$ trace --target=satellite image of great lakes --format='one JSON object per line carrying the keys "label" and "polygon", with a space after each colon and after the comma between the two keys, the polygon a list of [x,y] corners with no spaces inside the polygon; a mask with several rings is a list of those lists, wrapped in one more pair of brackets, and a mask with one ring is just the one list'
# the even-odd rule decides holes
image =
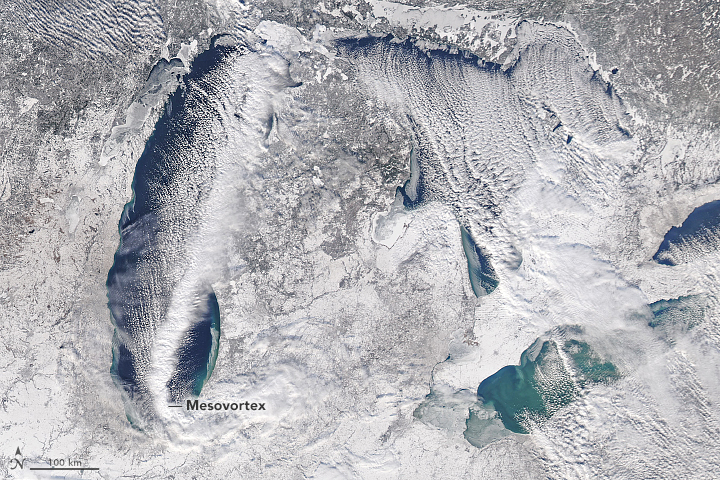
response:
{"label": "satellite image of great lakes", "polygon": [[[207,138],[213,115],[212,105],[205,98],[214,93],[209,78],[233,50],[217,45],[196,58],[183,84],[184,89],[175,92],[168,100],[165,114],[160,118],[136,166],[133,182],[133,199],[125,206],[120,222],[120,245],[107,280],[109,304],[116,328],[114,338],[112,375],[140,416],[152,415],[152,396],[162,394],[151,391],[147,383],[153,355],[153,336],[159,325],[170,313],[174,289],[182,288],[184,273],[176,270],[188,267],[188,262],[177,260],[188,258],[188,238],[197,234],[203,203],[209,194],[217,169],[208,151],[202,151],[194,158],[187,157],[197,139]],[[189,395],[199,395],[205,382],[212,373],[218,351],[220,332],[220,314],[216,296],[210,285],[200,280],[193,283],[194,291],[186,293],[194,298],[181,314],[188,321],[176,349],[171,354],[177,362],[166,384],[167,392],[163,396],[176,403]],[[140,423],[142,418],[131,419],[135,414],[128,413],[129,420]]]}
{"label": "satellite image of great lakes", "polygon": [[720,468],[720,326],[718,301],[720,159],[718,63],[720,6],[710,3],[477,2],[472,4],[362,0],[319,2],[152,0],[20,0],[1,4],[0,84],[0,305],[3,385],[0,395],[0,470],[4,478],[100,478],[526,479],[712,479]]}

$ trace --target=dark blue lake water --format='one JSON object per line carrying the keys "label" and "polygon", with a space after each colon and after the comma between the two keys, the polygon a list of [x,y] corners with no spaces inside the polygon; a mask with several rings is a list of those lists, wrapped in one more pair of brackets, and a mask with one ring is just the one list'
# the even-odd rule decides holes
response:
{"label": "dark blue lake water", "polygon": [[201,392],[202,388],[212,373],[217,356],[220,331],[220,315],[218,302],[215,294],[211,291],[207,296],[198,314],[199,319],[185,333],[182,341],[176,351],[177,362],[174,373],[166,385],[173,401],[178,403],[189,396],[198,396]]}
{"label": "dark blue lake water", "polygon": [[[132,184],[134,197],[124,208],[119,224],[120,243],[107,279],[108,302],[115,326],[112,374],[115,381],[134,405],[131,409],[143,416],[143,405],[150,405],[146,376],[149,371],[155,330],[163,323],[179,282],[186,273],[187,244],[200,224],[200,207],[212,189],[216,168],[212,153],[213,121],[220,116],[210,100],[224,88],[222,69],[229,57],[237,52],[233,47],[216,46],[197,56],[178,90],[167,101],[166,108],[137,163]],[[214,293],[205,285],[200,292],[187,292],[192,295],[205,295],[203,313],[187,312],[196,322],[177,351],[182,371],[171,382],[176,391],[196,395],[212,370],[209,358],[219,337],[219,311]]]}
{"label": "dark blue lake water", "polygon": [[498,285],[499,281],[495,271],[490,261],[489,255],[479,246],[475,242],[468,230],[461,226],[461,236],[463,248],[466,256],[470,280],[474,293],[478,297],[492,293]]}
{"label": "dark blue lake water", "polygon": [[720,199],[696,208],[686,219],[680,227],[672,227],[665,236],[658,250],[652,258],[659,263],[672,266],[686,261],[685,251],[700,243],[713,243],[710,247],[717,248],[714,238],[720,228]]}

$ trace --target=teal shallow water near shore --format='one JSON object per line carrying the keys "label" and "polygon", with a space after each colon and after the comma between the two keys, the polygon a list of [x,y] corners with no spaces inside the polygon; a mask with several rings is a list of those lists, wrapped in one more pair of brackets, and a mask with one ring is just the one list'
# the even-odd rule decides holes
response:
{"label": "teal shallow water near shore", "polygon": [[539,340],[521,354],[520,366],[506,366],[483,381],[478,388],[478,397],[484,405],[494,408],[505,427],[515,433],[530,433],[526,426],[528,420],[541,422],[551,416],[559,409],[568,404],[578,396],[578,389],[564,365],[555,342]]}
{"label": "teal shallow water near shore", "polygon": [[540,425],[580,396],[583,390],[595,384],[613,382],[622,376],[619,369],[612,363],[603,359],[587,342],[574,338],[553,340],[540,338],[521,354],[520,365],[512,365],[504,367],[481,382],[477,393],[478,405],[470,409],[465,435],[472,444],[488,443],[481,438],[493,433],[484,429],[496,430],[500,422],[509,431],[521,434],[529,434],[531,425]]}
{"label": "teal shallow water near shore", "polygon": [[211,291],[207,295],[204,303],[196,313],[198,320],[186,331],[182,340],[176,351],[177,364],[173,373],[166,385],[174,402],[179,402],[191,395],[196,397],[200,395],[203,387],[212,374],[219,350],[220,328],[220,315],[218,302],[215,294]]}
{"label": "teal shallow water near shore", "polygon": [[[168,98],[165,109],[136,164],[132,185],[133,197],[125,206],[119,222],[120,243],[107,279],[108,302],[114,325],[112,376],[123,396],[128,417],[137,428],[150,424],[155,416],[156,397],[166,397],[174,401],[189,395],[198,395],[212,372],[217,354],[220,328],[218,303],[208,280],[189,270],[191,250],[203,220],[202,212],[218,175],[215,157],[201,139],[212,138],[215,119],[219,116],[212,99],[224,90],[224,69],[233,55],[240,55],[235,48],[216,45],[196,57],[180,88]],[[163,350],[164,359],[155,349],[155,337],[167,320],[169,313],[176,304],[185,305],[175,315],[188,321],[176,323],[183,332],[169,332],[169,338],[180,338],[180,343]],[[153,391],[149,381],[158,364],[175,362],[175,368],[164,380],[167,392]]]}

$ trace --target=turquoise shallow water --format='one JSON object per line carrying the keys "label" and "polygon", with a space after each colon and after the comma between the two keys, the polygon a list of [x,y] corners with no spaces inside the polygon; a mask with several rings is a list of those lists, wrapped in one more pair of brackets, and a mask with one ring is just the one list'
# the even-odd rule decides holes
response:
{"label": "turquoise shallow water", "polygon": [[520,365],[513,365],[504,367],[481,382],[477,393],[482,409],[471,409],[467,424],[469,432],[476,436],[484,426],[496,428],[497,422],[486,412],[493,409],[505,428],[516,433],[529,433],[529,423],[542,424],[559,410],[573,401],[580,395],[583,389],[594,384],[611,382],[622,376],[615,364],[604,360],[584,341],[570,338],[559,343],[554,340],[538,340],[521,354]]}
{"label": "turquoise shallow water", "polygon": [[197,313],[198,319],[185,333],[184,337],[176,352],[177,364],[172,376],[166,385],[173,402],[181,401],[190,395],[199,396],[203,387],[212,374],[218,354],[220,334],[220,315],[218,302],[215,293],[211,292],[207,295],[204,305]]}
{"label": "turquoise shallow water", "polygon": [[478,396],[484,405],[495,408],[504,426],[515,433],[529,433],[524,424],[529,420],[542,421],[548,418],[560,408],[568,404],[578,396],[578,388],[565,368],[554,341],[538,341],[528,349],[522,352],[520,366],[506,366],[483,381],[478,388]]}
{"label": "turquoise shallow water", "polygon": [[602,360],[587,343],[579,340],[571,339],[564,342],[562,348],[572,361],[576,371],[576,381],[579,386],[584,387],[592,384],[608,382],[620,378],[620,373],[617,367],[613,364]]}

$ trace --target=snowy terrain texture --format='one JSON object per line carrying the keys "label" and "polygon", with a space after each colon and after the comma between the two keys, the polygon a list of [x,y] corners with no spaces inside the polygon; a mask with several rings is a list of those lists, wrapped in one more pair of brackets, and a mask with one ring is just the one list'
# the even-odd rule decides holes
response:
{"label": "snowy terrain texture", "polygon": [[[0,2],[3,42],[0,51],[0,346],[0,471],[4,478],[100,478],[475,479],[712,479],[720,469],[720,144],[716,53],[717,6],[660,4],[566,4],[523,2],[468,5],[360,0],[341,2],[90,0]],[[93,467],[98,471],[29,469],[54,466]]]}

